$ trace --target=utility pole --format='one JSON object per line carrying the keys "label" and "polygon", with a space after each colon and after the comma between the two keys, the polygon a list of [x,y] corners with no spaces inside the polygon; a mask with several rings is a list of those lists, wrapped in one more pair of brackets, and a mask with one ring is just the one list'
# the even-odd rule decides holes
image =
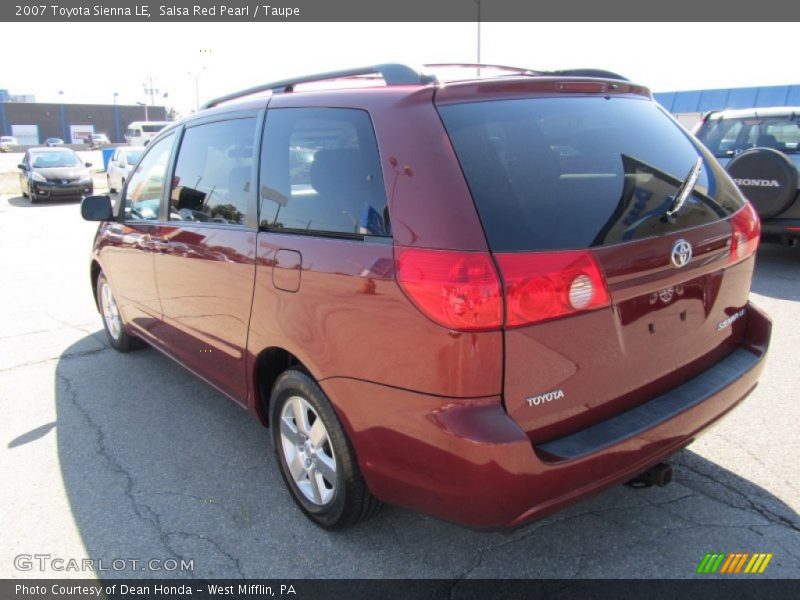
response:
{"label": "utility pole", "polygon": [[[481,0],[474,0],[477,6],[477,63],[481,65]],[[480,76],[481,70],[479,66],[477,69],[477,75]]]}
{"label": "utility pole", "polygon": [[150,104],[154,106],[154,99],[155,95],[159,94],[159,90],[154,87],[153,81],[152,77],[148,77],[147,82],[143,84],[144,91],[145,95],[150,95]]}
{"label": "utility pole", "polygon": [[199,96],[199,80],[202,73],[206,70],[206,66],[202,66],[198,71],[194,72],[191,71],[187,73],[194,78],[195,88],[196,111],[199,111],[200,107]]}

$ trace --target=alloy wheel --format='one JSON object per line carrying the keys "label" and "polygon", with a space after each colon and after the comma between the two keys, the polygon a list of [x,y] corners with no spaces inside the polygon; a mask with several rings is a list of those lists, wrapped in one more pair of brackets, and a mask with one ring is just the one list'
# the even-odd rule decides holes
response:
{"label": "alloy wheel", "polygon": [[321,418],[314,408],[306,399],[295,395],[286,400],[281,411],[280,422],[280,436],[282,448],[282,457],[296,486],[307,500],[318,506],[325,506],[333,500],[337,484],[337,466],[329,434]]}

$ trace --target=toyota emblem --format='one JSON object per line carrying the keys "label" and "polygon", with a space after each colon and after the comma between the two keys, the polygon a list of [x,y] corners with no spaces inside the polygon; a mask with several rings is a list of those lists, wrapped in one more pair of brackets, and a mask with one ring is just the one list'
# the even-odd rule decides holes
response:
{"label": "toyota emblem", "polygon": [[689,263],[692,257],[692,247],[690,243],[685,240],[681,239],[674,243],[671,254],[671,262],[676,268],[680,268]]}

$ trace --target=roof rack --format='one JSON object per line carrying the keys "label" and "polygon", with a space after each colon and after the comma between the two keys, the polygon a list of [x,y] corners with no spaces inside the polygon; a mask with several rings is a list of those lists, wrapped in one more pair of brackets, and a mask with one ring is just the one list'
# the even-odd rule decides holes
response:
{"label": "roof rack", "polygon": [[[229,101],[259,93],[270,91],[274,94],[292,92],[295,86],[301,84],[352,78],[368,78],[376,76],[383,79],[387,86],[404,85],[424,85],[438,82],[435,76],[423,73],[406,65],[397,63],[387,63],[358,68],[320,73],[266,83],[216,98],[204,104],[201,108],[207,109]],[[506,71],[514,75],[535,76],[571,76],[594,77],[629,81],[625,77],[609,71],[597,69],[572,69],[553,71],[538,71],[526,68],[501,65],[477,63],[435,63],[423,66],[427,68],[449,68],[486,69]]]}
{"label": "roof rack", "polygon": [[629,81],[629,79],[617,73],[602,69],[586,68],[578,68],[574,69],[569,69],[544,72],[539,73],[540,75],[589,77],[609,79],[616,79],[624,81]]}
{"label": "roof rack", "polygon": [[423,65],[424,67],[433,69],[440,68],[455,68],[478,69],[485,69],[505,71],[519,75],[526,75],[533,76],[542,75],[542,73],[531,69],[519,67],[481,63],[433,63]]}
{"label": "roof rack", "polygon": [[271,91],[273,94],[291,92],[296,85],[300,84],[379,74],[387,86],[402,85],[423,85],[436,82],[435,77],[423,74],[406,65],[394,63],[385,63],[366,67],[321,73],[287,79],[263,84],[216,98],[204,104],[201,109],[211,108],[225,102],[239,98],[263,92]]}

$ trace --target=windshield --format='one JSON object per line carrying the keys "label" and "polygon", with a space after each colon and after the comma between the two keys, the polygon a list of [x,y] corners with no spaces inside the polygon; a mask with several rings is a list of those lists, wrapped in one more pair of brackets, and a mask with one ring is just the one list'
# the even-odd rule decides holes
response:
{"label": "windshield", "polygon": [[[506,252],[541,250],[579,249],[612,244],[666,234],[725,218],[743,206],[741,196],[719,165],[653,102],[641,98],[567,97],[489,101],[443,106],[439,109],[471,191],[492,250]],[[679,211],[671,218],[664,217],[700,157],[702,161],[696,184]]]}
{"label": "windshield", "polygon": [[126,155],[126,160],[127,164],[131,165],[135,165],[141,156],[142,151],[129,151]]}
{"label": "windshield", "polygon": [[786,116],[726,118],[710,119],[701,126],[696,135],[717,158],[731,157],[753,147],[766,147],[775,149],[785,153],[797,153],[800,149],[800,119],[791,114]]}
{"label": "windshield", "polygon": [[152,124],[148,125],[142,125],[142,131],[146,133],[155,133],[161,131],[167,125],[163,124]]}
{"label": "windshield", "polygon": [[49,168],[72,167],[81,167],[82,163],[76,154],[72,152],[43,152],[32,155],[32,166],[35,168]]}

